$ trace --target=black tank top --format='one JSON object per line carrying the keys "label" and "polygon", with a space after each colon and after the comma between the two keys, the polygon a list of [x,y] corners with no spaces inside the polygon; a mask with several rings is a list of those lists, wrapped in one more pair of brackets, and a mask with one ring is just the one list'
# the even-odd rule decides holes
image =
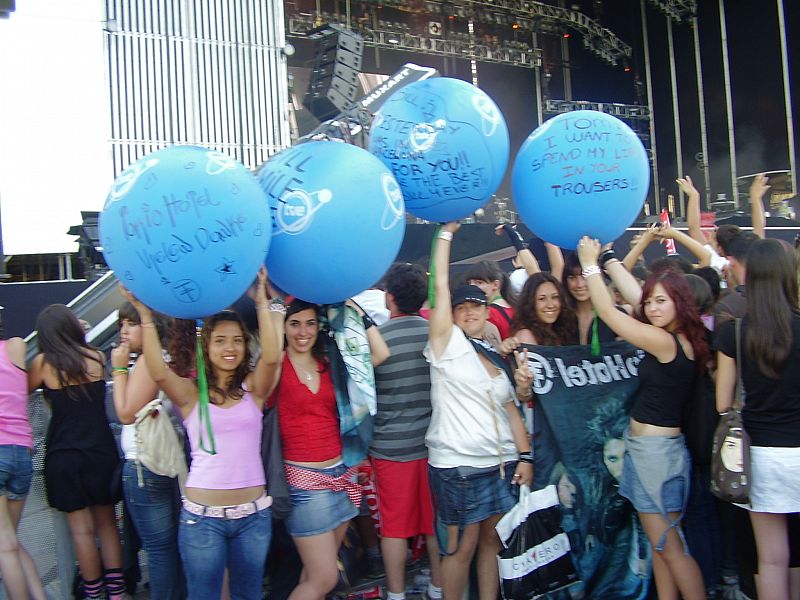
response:
{"label": "black tank top", "polygon": [[695,363],[686,356],[676,335],[672,333],[677,349],[675,358],[670,363],[660,363],[656,357],[648,353],[638,366],[639,374],[640,388],[632,409],[630,416],[641,423],[665,427],[681,427],[684,404],[691,398],[695,379]]}
{"label": "black tank top", "polygon": [[52,413],[47,436],[47,453],[65,449],[76,450],[88,450],[112,453],[117,453],[116,444],[106,416],[105,407],[106,382],[101,380],[80,385],[73,385],[58,389],[44,388],[44,394],[51,404]]}

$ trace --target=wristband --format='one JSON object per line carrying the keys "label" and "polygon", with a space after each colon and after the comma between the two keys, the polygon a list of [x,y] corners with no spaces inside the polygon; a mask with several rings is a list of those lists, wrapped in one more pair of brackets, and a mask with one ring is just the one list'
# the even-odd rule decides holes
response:
{"label": "wristband", "polygon": [[533,458],[532,454],[529,450],[528,452],[519,452],[519,456],[518,461],[524,463],[533,464]]}
{"label": "wristband", "polygon": [[617,258],[613,249],[609,249],[602,252],[598,257],[599,267],[604,270],[607,262]]}
{"label": "wristband", "polygon": [[154,322],[150,321],[152,322],[144,322],[140,323],[140,326],[143,327],[151,328],[155,328],[155,326]]}
{"label": "wristband", "polygon": [[448,231],[440,231],[438,235],[438,238],[445,241],[451,242],[453,238],[453,233]]}
{"label": "wristband", "polygon": [[585,268],[584,268],[581,274],[584,278],[588,278],[589,276],[596,275],[600,275],[601,271],[600,267],[596,265],[591,265]]}
{"label": "wristband", "polygon": [[130,370],[126,367],[113,367],[112,370],[112,375],[124,374],[127,375],[129,371]]}
{"label": "wristband", "polygon": [[365,331],[374,326],[375,326],[375,323],[373,319],[365,312],[362,316],[362,320]]}
{"label": "wristband", "polygon": [[502,227],[508,236],[511,243],[517,252],[528,249],[529,245],[525,241],[521,235],[515,228],[512,224],[506,223]]}

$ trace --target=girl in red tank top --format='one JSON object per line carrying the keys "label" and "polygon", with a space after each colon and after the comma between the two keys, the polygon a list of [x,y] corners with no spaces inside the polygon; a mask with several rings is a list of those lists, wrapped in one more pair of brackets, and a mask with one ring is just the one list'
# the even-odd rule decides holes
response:
{"label": "girl in red tank top", "polygon": [[[324,349],[317,306],[297,299],[288,304],[285,319],[285,353],[281,366],[280,382],[270,401],[271,407],[277,404],[292,508],[286,523],[287,529],[294,539],[304,567],[300,583],[291,594],[290,600],[322,599],[338,582],[337,554],[349,522],[357,514],[361,491],[355,480],[355,468],[347,469],[343,463],[337,404],[329,360]],[[388,358],[389,352],[376,326],[365,316],[365,325],[375,365]]]}

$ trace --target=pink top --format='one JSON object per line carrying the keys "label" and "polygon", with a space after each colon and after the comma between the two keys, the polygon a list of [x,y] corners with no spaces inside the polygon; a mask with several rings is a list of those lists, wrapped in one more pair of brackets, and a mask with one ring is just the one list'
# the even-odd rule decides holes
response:
{"label": "pink top", "polygon": [[206,489],[237,489],[261,485],[265,485],[265,476],[261,456],[262,413],[258,408],[248,391],[236,405],[229,408],[222,408],[213,404],[209,405],[210,419],[216,447],[216,455],[209,454],[200,448],[198,405],[196,405],[184,422],[190,442],[192,462],[186,484],[187,487]]}
{"label": "pink top", "polygon": [[32,432],[28,416],[28,387],[26,371],[13,363],[9,357],[5,340],[0,340],[0,445],[18,445],[33,449]]}

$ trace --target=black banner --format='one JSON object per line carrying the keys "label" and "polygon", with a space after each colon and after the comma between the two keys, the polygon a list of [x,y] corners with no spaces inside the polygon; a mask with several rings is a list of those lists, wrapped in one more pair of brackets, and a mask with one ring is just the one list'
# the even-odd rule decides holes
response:
{"label": "black banner", "polygon": [[624,451],[623,433],[628,424],[629,409],[638,387],[638,365],[645,354],[626,342],[611,342],[602,345],[600,356],[592,356],[590,346],[527,346],[529,365],[534,376],[535,399],[533,416],[535,473],[534,489],[556,484],[563,517],[562,526],[569,537],[574,559],[582,582],[548,597],[636,600],[647,597],[651,570],[649,546],[632,505],[618,494]]}

